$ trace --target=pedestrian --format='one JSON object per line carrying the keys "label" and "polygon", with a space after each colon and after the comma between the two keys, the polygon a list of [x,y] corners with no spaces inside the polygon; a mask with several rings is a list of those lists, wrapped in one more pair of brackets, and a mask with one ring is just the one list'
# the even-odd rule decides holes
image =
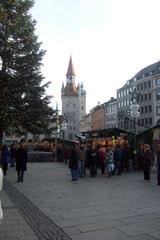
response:
{"label": "pedestrian", "polygon": [[11,161],[10,162],[11,168],[15,166],[15,154],[16,150],[14,144],[11,144],[10,147],[10,159]]}
{"label": "pedestrian", "polygon": [[17,182],[23,182],[24,177],[24,173],[27,169],[27,165],[28,157],[27,151],[25,147],[24,143],[20,143],[20,144],[17,150],[16,149],[15,158],[16,164],[17,178]]}
{"label": "pedestrian", "polygon": [[79,169],[80,177],[84,177],[85,175],[85,168],[86,154],[84,146],[81,145],[78,150],[79,154],[78,160],[79,162]]}
{"label": "pedestrian", "polygon": [[67,146],[65,146],[63,152],[63,159],[65,164],[69,163],[68,162],[69,156],[69,147]]}
{"label": "pedestrian", "polygon": [[150,149],[150,146],[148,144],[144,144],[144,149],[143,160],[143,164],[144,178],[144,182],[150,182],[150,173],[151,165],[153,161],[153,155]]}
{"label": "pedestrian", "polygon": [[101,174],[104,174],[105,172],[105,164],[106,154],[106,150],[105,146],[101,145],[99,149],[99,163],[101,171]]}
{"label": "pedestrian", "polygon": [[72,177],[71,181],[78,181],[78,175],[79,177],[78,168],[78,161],[77,154],[78,156],[75,144],[73,144],[70,151],[69,158],[69,167],[71,171],[71,177]]}
{"label": "pedestrian", "polygon": [[155,158],[153,167],[153,171],[157,173],[157,185],[160,185],[160,147],[159,144],[156,148]]}
{"label": "pedestrian", "polygon": [[88,162],[90,174],[90,177],[96,177],[97,173],[97,154],[96,147],[92,146],[89,146],[88,153]]}
{"label": "pedestrian", "polygon": [[109,147],[106,154],[106,164],[108,175],[108,177],[112,177],[111,176],[114,172],[115,165],[114,164],[114,154],[112,148],[113,147]]}
{"label": "pedestrian", "polygon": [[117,175],[121,175],[122,169],[122,165],[121,167],[122,161],[122,151],[120,147],[120,145],[116,145],[114,151],[114,157],[113,155],[115,164],[115,170],[114,170]]}
{"label": "pedestrian", "polygon": [[2,165],[3,175],[7,175],[8,165],[8,164],[10,161],[10,155],[7,145],[3,145],[2,147],[1,154],[1,161]]}

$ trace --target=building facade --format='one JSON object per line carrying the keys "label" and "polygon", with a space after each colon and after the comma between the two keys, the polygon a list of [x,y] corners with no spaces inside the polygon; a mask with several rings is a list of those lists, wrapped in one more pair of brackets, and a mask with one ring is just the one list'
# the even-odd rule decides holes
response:
{"label": "building facade", "polygon": [[[118,127],[126,130],[135,131],[136,127],[136,133],[139,133],[154,126],[160,122],[160,61],[159,61],[139,71],[132,79],[127,81],[125,85],[121,88],[117,90],[117,115]],[[132,103],[132,96],[134,90],[137,95],[137,102],[139,106],[139,117],[133,119],[130,114],[130,106]]]}
{"label": "building facade", "polygon": [[62,84],[61,94],[62,106],[62,114],[66,119],[67,117],[67,129],[64,133],[64,137],[65,139],[74,140],[76,139],[76,135],[79,135],[80,131],[80,121],[86,114],[86,92],[83,88],[83,84],[78,84],[76,87],[75,80],[75,73],[72,61],[72,57],[70,57],[68,68],[66,76],[66,84]]}
{"label": "building facade", "polygon": [[158,124],[160,120],[160,61],[150,65],[143,69],[135,75],[136,81],[136,87],[137,93],[139,93],[138,103],[140,107],[140,116],[138,119],[138,131],[140,132],[152,127]]}
{"label": "building facade", "polygon": [[133,122],[128,120],[130,119],[130,106],[132,103],[132,99],[131,101],[132,94],[135,88],[135,79],[131,79],[126,82],[124,86],[117,90],[117,124],[118,128],[122,128],[121,129],[133,131],[135,127]]}
{"label": "building facade", "polygon": [[104,129],[105,125],[105,105],[103,104],[99,104],[101,105],[98,105],[91,110],[91,130]]}
{"label": "building facade", "polygon": [[112,98],[107,102],[105,104],[105,123],[104,128],[113,128],[117,127],[117,99],[114,98],[114,97],[110,97]]}

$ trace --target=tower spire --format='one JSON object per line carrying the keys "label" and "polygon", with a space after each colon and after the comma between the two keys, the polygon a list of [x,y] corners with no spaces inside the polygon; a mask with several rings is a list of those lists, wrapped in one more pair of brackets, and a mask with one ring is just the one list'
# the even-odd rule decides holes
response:
{"label": "tower spire", "polygon": [[72,60],[72,56],[70,56],[69,65],[68,66],[68,70],[66,75],[67,77],[71,76],[75,76],[74,68],[73,65]]}

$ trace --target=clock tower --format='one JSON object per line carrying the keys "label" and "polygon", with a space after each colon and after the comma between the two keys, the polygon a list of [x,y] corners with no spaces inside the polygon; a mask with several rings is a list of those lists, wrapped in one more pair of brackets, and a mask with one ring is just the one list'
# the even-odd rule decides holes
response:
{"label": "clock tower", "polygon": [[84,94],[86,97],[86,93],[84,89],[82,90],[81,86],[78,84],[76,87],[75,80],[75,73],[72,61],[72,57],[70,57],[68,68],[66,75],[66,84],[62,84],[61,94],[62,106],[62,115],[68,119],[67,130],[65,130],[64,134],[64,138],[70,140],[75,140],[75,135],[79,135],[80,133],[80,120],[82,116],[86,114],[85,110],[86,108],[86,101],[84,101]]}

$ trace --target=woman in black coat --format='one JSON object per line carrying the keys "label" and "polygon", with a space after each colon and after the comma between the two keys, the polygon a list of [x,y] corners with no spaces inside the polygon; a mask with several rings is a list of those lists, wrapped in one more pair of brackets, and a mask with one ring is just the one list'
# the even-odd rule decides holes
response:
{"label": "woman in black coat", "polygon": [[17,182],[21,182],[19,181],[23,182],[24,175],[24,171],[28,170],[27,169],[27,162],[28,158],[26,148],[25,150],[24,144],[21,143],[19,148],[16,150],[15,157],[16,164],[17,178],[18,176]]}

